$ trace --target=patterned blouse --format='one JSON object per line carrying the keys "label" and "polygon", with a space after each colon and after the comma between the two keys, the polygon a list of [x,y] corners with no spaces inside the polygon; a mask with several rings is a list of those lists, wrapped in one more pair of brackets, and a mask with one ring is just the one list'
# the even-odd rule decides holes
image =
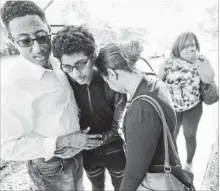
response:
{"label": "patterned blouse", "polygon": [[178,58],[171,57],[166,61],[165,66],[165,82],[170,93],[174,104],[174,108],[176,112],[180,112],[191,109],[192,108],[200,102],[200,78],[197,70],[197,66],[199,63],[199,61],[195,63],[194,64],[185,60]]}

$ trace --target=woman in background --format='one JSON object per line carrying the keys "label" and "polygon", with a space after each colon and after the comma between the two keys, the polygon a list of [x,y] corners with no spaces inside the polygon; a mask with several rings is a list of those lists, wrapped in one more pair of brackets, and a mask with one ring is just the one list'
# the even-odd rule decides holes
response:
{"label": "woman in background", "polygon": [[206,59],[203,55],[199,55],[200,45],[197,37],[194,33],[190,32],[187,32],[180,34],[174,42],[173,45],[170,58],[162,64],[158,76],[165,82],[170,93],[172,98],[177,117],[177,125],[174,134],[176,140],[181,126],[183,126],[183,131],[186,143],[187,156],[186,165],[187,169],[191,165],[195,152],[197,144],[196,141],[196,135],[198,127],[199,122],[201,118],[203,112],[203,108],[201,99],[200,84],[201,81],[205,83],[211,83],[214,78],[214,72],[207,58]]}

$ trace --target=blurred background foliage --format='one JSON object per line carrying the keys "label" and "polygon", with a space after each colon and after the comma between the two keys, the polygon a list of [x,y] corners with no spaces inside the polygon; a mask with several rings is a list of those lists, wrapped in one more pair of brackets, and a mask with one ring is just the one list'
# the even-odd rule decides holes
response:
{"label": "blurred background foliage", "polygon": [[[52,27],[52,33],[55,34],[64,25],[86,25],[94,35],[97,43],[97,51],[102,46],[110,42],[125,42],[131,40],[138,40],[145,46],[144,53],[147,57],[168,56],[172,43],[178,34],[184,31],[194,31],[198,36],[202,46],[205,42],[205,48],[218,49],[218,0],[153,0],[104,0],[75,0],[61,1],[53,0],[49,1],[35,0],[38,5],[44,9],[49,23]],[[14,46],[7,37],[7,34],[1,22],[1,55],[9,55],[18,54],[18,52]],[[4,2],[6,0],[1,0],[1,7]]]}

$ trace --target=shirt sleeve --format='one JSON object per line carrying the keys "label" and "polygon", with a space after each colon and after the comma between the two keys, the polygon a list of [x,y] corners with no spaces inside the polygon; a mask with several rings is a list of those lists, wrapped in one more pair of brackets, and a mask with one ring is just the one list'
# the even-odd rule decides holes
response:
{"label": "shirt sleeve", "polygon": [[109,94],[108,96],[112,98],[107,98],[113,100],[114,108],[113,120],[112,121],[111,127],[108,131],[104,133],[105,135],[105,140],[103,144],[106,144],[113,141],[121,137],[120,136],[118,133],[118,121],[122,111],[126,103],[127,97],[126,99],[126,94],[123,94],[113,91],[111,88],[107,87],[108,89],[107,93]]}
{"label": "shirt sleeve", "polygon": [[209,84],[214,80],[215,74],[213,69],[211,65],[209,60],[203,56],[202,59],[201,61],[200,59],[198,66],[197,65],[197,70],[201,79],[202,82]]}
{"label": "shirt sleeve", "polygon": [[47,160],[51,158],[54,154],[52,153],[55,151],[56,143],[56,137],[50,138],[46,138],[41,136],[33,131],[35,124],[34,117],[32,109],[32,101],[28,93],[16,87],[2,87],[1,90],[1,158],[5,160],[12,160],[16,161],[25,160],[29,160],[37,158],[44,158]]}
{"label": "shirt sleeve", "polygon": [[135,191],[138,187],[142,181],[148,170],[154,155],[158,141],[162,131],[160,119],[154,108],[146,101],[141,100],[136,102],[134,107],[130,108],[133,110],[128,111],[125,121],[126,133],[125,131],[126,139],[126,165],[125,169],[124,176],[120,190],[124,190]]}

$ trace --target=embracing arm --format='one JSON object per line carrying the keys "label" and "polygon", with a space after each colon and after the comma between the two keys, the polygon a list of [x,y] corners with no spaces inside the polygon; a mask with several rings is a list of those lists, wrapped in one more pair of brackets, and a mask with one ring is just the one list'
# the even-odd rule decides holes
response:
{"label": "embracing arm", "polygon": [[1,90],[1,157],[5,160],[12,160],[16,161],[23,160],[29,160],[37,158],[42,158],[50,159],[53,155],[55,148],[56,144],[56,137],[52,138],[45,138],[36,133],[32,132],[35,126],[35,121],[33,117],[33,113],[31,105],[31,100],[27,92],[15,87],[2,87]]}
{"label": "embracing arm", "polygon": [[23,136],[8,140],[3,137],[1,143],[1,158],[5,160],[22,161],[30,160],[38,158],[45,158],[45,160],[48,160],[54,156],[56,138],[47,138],[35,137],[31,137],[27,136]]}
{"label": "embracing arm", "polygon": [[125,123],[126,129],[126,142],[127,146],[126,153],[126,165],[125,169],[124,176],[120,190],[124,191],[127,190],[133,191],[137,190],[138,186],[142,181],[145,175],[148,170],[154,156],[158,141],[162,131],[160,119],[153,107],[145,101],[136,101],[140,103],[132,103],[136,105],[136,107],[128,112]]}
{"label": "embracing arm", "polygon": [[114,101],[114,111],[112,124],[110,129],[103,134],[103,144],[107,144],[105,143],[111,142],[119,138],[120,137],[118,133],[118,120],[125,105],[127,99],[125,94],[117,93],[110,89],[109,91],[111,91],[115,94],[112,94]]}

